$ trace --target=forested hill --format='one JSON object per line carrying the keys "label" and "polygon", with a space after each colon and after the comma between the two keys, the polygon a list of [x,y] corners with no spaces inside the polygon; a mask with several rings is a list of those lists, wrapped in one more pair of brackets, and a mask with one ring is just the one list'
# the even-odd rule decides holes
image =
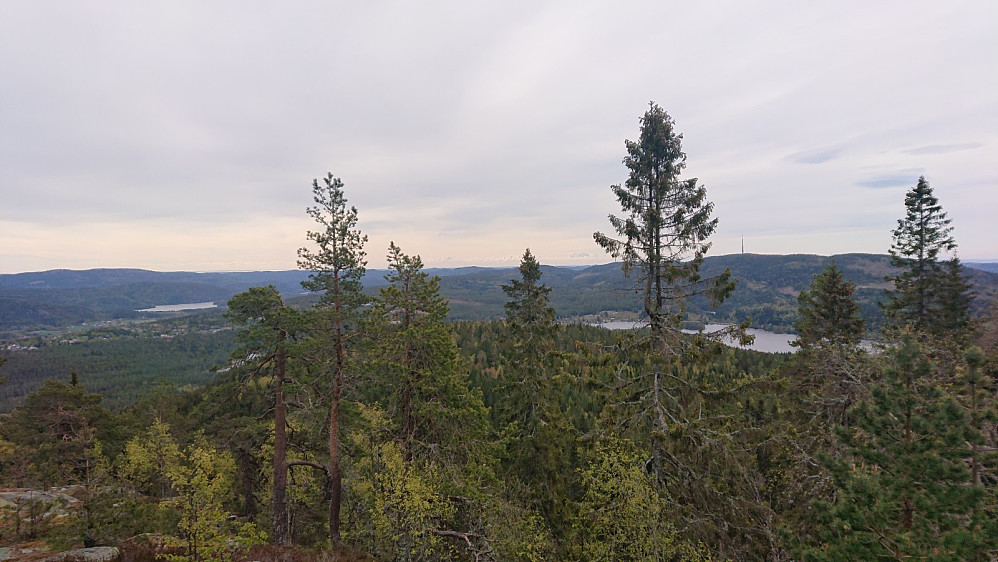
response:
{"label": "forested hill", "polygon": [[[90,321],[142,317],[138,310],[159,305],[212,301],[222,306],[231,296],[252,286],[273,285],[287,298],[302,295],[301,282],[307,275],[301,271],[216,272],[158,272],[135,269],[96,269],[83,271],[64,270],[0,275],[0,338],[17,330],[63,327]],[[856,297],[870,326],[878,326],[880,313],[877,303],[887,285],[883,278],[892,272],[887,255],[845,254],[835,256],[734,254],[706,258],[702,272],[709,277],[730,267],[739,284],[735,294],[714,313],[709,313],[705,303],[694,300],[689,307],[693,320],[740,321],[751,315],[754,326],[779,331],[790,331],[797,311],[797,296],[832,259],[848,279],[857,285]],[[635,280],[625,278],[618,263],[583,267],[542,266],[543,282],[552,288],[551,303],[561,318],[596,315],[606,311],[641,312],[641,299],[634,290]],[[518,276],[515,268],[464,267],[426,270],[441,277],[441,293],[451,301],[451,319],[474,320],[501,317],[506,297],[499,286]],[[998,294],[998,274],[969,268],[980,307]],[[371,294],[384,284],[384,270],[369,270],[363,282]]]}

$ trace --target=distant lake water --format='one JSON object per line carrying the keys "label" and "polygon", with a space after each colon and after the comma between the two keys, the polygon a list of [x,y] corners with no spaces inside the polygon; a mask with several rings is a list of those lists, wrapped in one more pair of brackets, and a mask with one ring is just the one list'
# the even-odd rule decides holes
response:
{"label": "distant lake water", "polygon": [[[726,344],[735,347],[741,347],[767,353],[794,353],[796,349],[789,344],[797,339],[795,334],[778,334],[760,329],[751,328],[746,331],[755,337],[754,344],[747,346],[739,346],[733,341],[727,341]],[[648,324],[637,322],[615,321],[603,323],[596,325],[612,330],[621,330],[641,328]],[[726,325],[714,324],[707,324],[705,330],[709,332],[724,329]],[[684,333],[695,334],[696,330],[683,330]]]}
{"label": "distant lake water", "polygon": [[137,312],[172,312],[188,310],[208,309],[218,307],[214,302],[200,302],[198,303],[188,303],[169,305],[160,305],[150,308],[137,310]]}

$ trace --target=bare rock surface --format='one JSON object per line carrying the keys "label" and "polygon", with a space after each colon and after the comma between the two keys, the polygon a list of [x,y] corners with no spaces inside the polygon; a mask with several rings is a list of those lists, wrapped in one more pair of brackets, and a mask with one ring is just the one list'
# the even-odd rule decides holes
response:
{"label": "bare rock surface", "polygon": [[120,559],[120,550],[116,547],[102,546],[72,550],[65,552],[46,558],[46,562],[113,562]]}

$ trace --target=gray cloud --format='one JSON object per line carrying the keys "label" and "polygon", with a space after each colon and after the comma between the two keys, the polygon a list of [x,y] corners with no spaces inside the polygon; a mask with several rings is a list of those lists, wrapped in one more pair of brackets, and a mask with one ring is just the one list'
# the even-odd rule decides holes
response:
{"label": "gray cloud", "polygon": [[803,164],[817,164],[827,162],[836,158],[843,150],[839,147],[827,148],[808,151],[796,152],[785,157],[785,160],[796,163]]}
{"label": "gray cloud", "polygon": [[901,151],[906,154],[916,155],[931,154],[943,154],[975,149],[986,145],[983,143],[961,143],[957,144],[937,145],[924,146],[916,148]]}

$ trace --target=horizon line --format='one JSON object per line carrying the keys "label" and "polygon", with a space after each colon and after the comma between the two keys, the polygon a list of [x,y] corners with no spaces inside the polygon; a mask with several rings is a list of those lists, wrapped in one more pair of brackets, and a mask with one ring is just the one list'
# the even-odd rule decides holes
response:
{"label": "horizon line", "polygon": [[[221,269],[217,270],[201,269],[175,269],[171,270],[153,269],[136,266],[97,266],[80,269],[68,268],[56,268],[40,270],[9,272],[0,272],[0,275],[22,275],[54,272],[58,271],[75,272],[85,272],[105,270],[124,270],[145,271],[155,273],[185,273],[204,274],[219,273],[223,274],[244,273],[273,273],[297,271],[306,271],[294,268],[286,269],[272,269],[268,268],[252,269]],[[734,256],[792,256],[796,255],[828,257],[857,254],[876,255],[890,255],[886,253],[881,254],[869,252],[844,252],[832,254],[806,253],[801,252],[779,253],[734,252],[736,253],[719,254],[705,257],[712,258],[718,258]],[[474,267],[485,269],[509,269],[519,267],[515,261],[507,265],[482,265],[478,264],[454,265],[424,265],[424,269],[457,269]],[[541,265],[553,267],[581,268],[608,265],[621,262],[615,261],[599,263],[568,264],[560,263],[542,263]],[[998,263],[998,257],[961,259],[964,264],[973,263]],[[387,267],[374,267],[365,269],[376,271],[388,269]]]}

